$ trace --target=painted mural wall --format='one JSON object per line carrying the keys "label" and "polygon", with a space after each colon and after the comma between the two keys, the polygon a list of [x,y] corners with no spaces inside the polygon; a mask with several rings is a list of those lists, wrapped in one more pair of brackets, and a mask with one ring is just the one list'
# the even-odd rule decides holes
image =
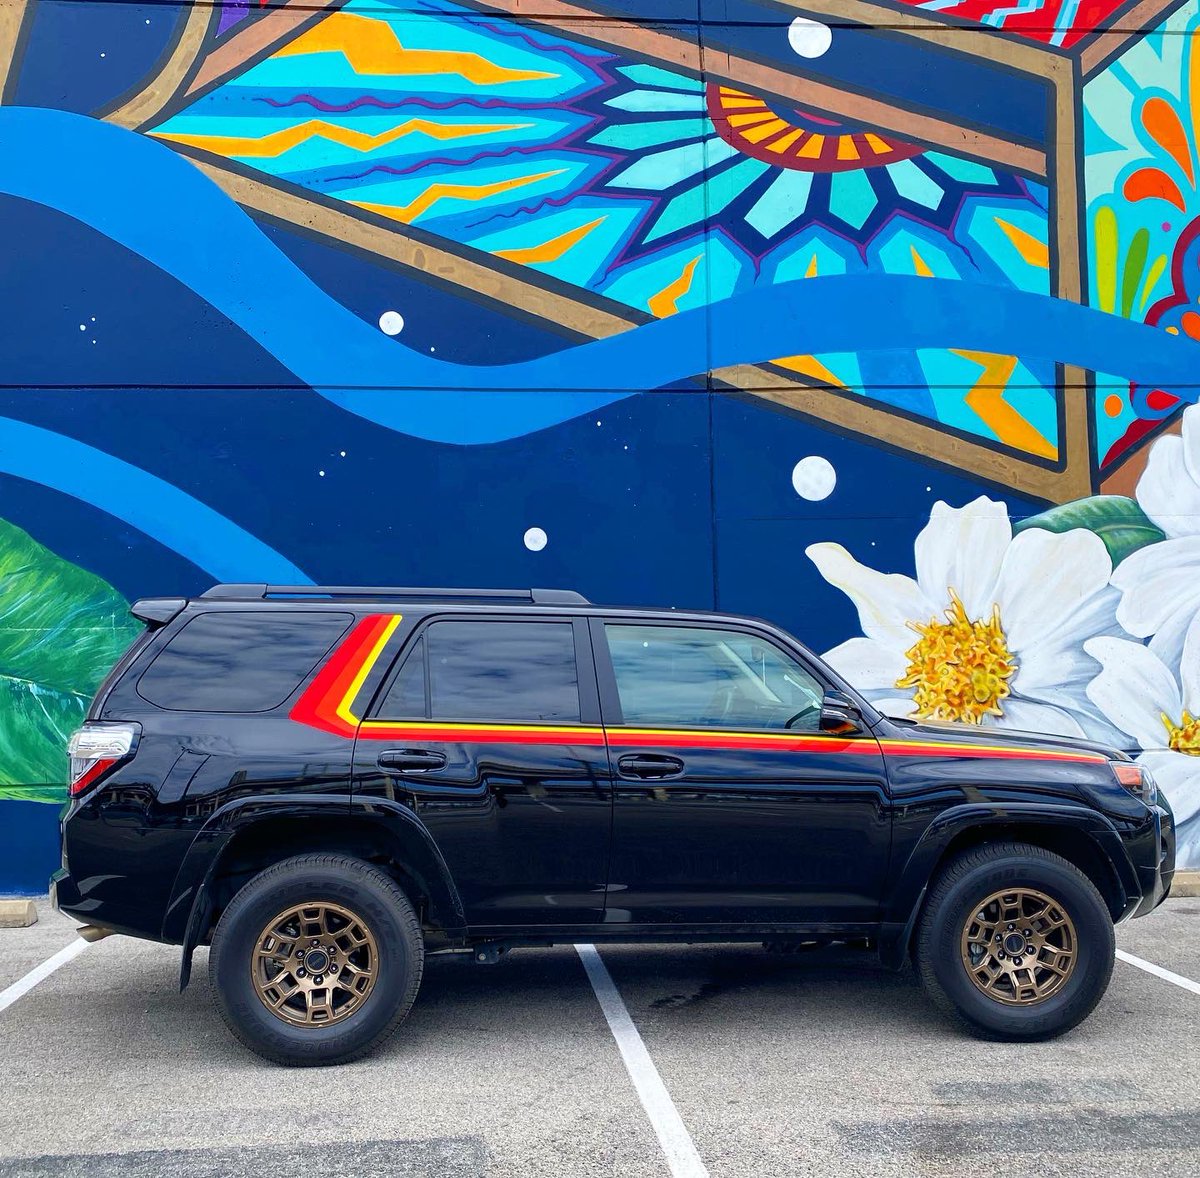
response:
{"label": "painted mural wall", "polygon": [[1200,868],[1200,373],[1200,0],[869,0],[227,0],[223,3],[0,0],[0,889],[40,890],[56,861],[65,743],[99,680],[135,632],[125,606],[136,595],[197,593],[218,580],[574,586],[598,601],[716,608],[769,616],[823,653],[888,711],[1099,738],[1150,765],[1181,819],[1181,861]]}

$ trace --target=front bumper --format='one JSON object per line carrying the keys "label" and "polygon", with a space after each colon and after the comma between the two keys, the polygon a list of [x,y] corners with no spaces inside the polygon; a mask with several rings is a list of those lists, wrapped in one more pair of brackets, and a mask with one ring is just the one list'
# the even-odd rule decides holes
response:
{"label": "front bumper", "polygon": [[1130,914],[1133,918],[1146,915],[1160,905],[1168,896],[1175,872],[1176,840],[1173,812],[1167,807],[1157,804],[1153,809],[1153,823],[1145,838],[1138,840],[1137,852],[1132,856],[1141,892],[1141,898]]}

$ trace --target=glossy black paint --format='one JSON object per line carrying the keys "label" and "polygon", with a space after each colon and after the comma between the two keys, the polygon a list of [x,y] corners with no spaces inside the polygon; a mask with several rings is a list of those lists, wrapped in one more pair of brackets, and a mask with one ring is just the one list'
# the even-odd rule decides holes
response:
{"label": "glossy black paint", "polygon": [[[890,857],[890,820],[884,759],[874,735],[864,731],[851,742],[853,752],[811,752],[678,746],[654,741],[610,748],[613,771],[613,837],[605,925],[718,922],[733,924],[868,924],[877,920]],[[601,619],[591,624],[604,724],[615,733],[624,721]],[[646,780],[622,769],[627,758],[660,758],[675,761],[671,777]],[[770,633],[749,624],[744,630],[771,642]],[[808,671],[824,680],[817,663],[806,663]],[[667,624],[676,629],[681,621],[672,616]],[[829,741],[840,750],[843,740]]]}
{"label": "glossy black paint", "polygon": [[[568,735],[556,743],[519,743],[470,740],[372,739],[360,733],[354,752],[354,799],[384,798],[398,802],[413,812],[441,850],[462,900],[470,928],[486,936],[522,928],[571,927],[598,922],[603,917],[610,837],[611,788],[605,747],[575,743]],[[533,624],[558,623],[572,636],[578,677],[578,710],[567,717],[574,725],[597,726],[599,710],[586,625],[546,612]],[[437,658],[437,627],[453,618],[436,613],[411,629],[395,668],[423,638],[430,659]],[[406,753],[443,757],[443,763],[397,768]],[[473,616],[481,627],[497,622],[511,630],[512,615],[479,613]],[[383,714],[380,702],[390,694],[389,680],[369,708],[370,719],[397,719]],[[474,708],[462,707],[449,720],[478,720]],[[512,718],[500,713],[496,722]]]}
{"label": "glossy black paint", "polygon": [[[96,697],[88,718],[138,721],[144,730],[135,756],[63,810],[64,866],[54,880],[59,905],[79,920],[189,947],[206,940],[233,888],[273,860],[308,849],[347,850],[386,864],[416,895],[428,935],[449,944],[491,939],[540,941],[580,934],[603,939],[759,938],[765,935],[871,936],[889,963],[901,961],[924,891],[946,854],[973,841],[1018,837],[1063,850],[1094,877],[1116,920],[1147,912],[1166,895],[1174,865],[1173,820],[1166,806],[1148,807],[1116,783],[1108,764],[1038,759],[1037,751],[1095,749],[1078,742],[990,731],[917,726],[887,720],[794,639],[766,623],[724,616],[488,602],[250,601],[235,596],[197,599],[130,650]],[[276,707],[255,713],[177,711],[155,705],[136,690],[139,677],[168,641],[199,614],[220,611],[367,614],[402,612],[405,616],[356,700],[357,714],[370,718],[421,632],[441,618],[570,623],[577,657],[580,720],[558,743],[470,738],[385,740],[337,735],[289,719],[289,710],[319,666]],[[859,712],[860,732],[804,752],[614,741],[621,719],[600,620],[737,628],[788,653]],[[962,755],[973,744],[1012,750],[1008,757]],[[921,742],[921,755],[888,753],[895,741]]]}

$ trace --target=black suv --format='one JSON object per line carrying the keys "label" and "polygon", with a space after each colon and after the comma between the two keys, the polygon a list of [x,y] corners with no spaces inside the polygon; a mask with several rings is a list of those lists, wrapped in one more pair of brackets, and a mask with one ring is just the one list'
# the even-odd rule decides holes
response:
{"label": "black suv", "polygon": [[197,599],[142,599],[132,610],[148,627],[105,681],[71,747],[71,800],[63,816],[63,865],[51,884],[59,908],[87,923],[91,938],[114,931],[182,946],[181,986],[187,983],[193,946],[210,943],[211,986],[230,1029],[251,1049],[282,1064],[333,1064],[363,1055],[393,1031],[415,1000],[426,953],[459,949],[489,963],[508,947],[566,942],[761,941],[784,946],[841,941],[869,942],[893,968],[911,957],[932,999],[983,1035],[1032,1040],[1059,1034],[1085,1019],[1105,991],[1114,961],[1114,922],[1149,912],[1166,896],[1174,869],[1173,819],[1148,773],[1120,753],[1085,742],[964,727],[933,727],[884,717],[792,637],[761,621],[716,614],[594,607],[575,592],[219,585]]}

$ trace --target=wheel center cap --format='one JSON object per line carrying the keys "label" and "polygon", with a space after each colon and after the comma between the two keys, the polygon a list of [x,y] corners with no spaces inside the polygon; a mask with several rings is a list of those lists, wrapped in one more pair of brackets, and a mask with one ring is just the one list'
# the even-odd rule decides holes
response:
{"label": "wheel center cap", "polygon": [[326,951],[317,947],[307,952],[304,959],[305,969],[311,974],[315,975],[324,973],[329,964],[329,957]]}
{"label": "wheel center cap", "polygon": [[1006,935],[1003,942],[1004,948],[1007,953],[1014,956],[1020,954],[1025,950],[1026,946],[1025,938],[1019,933],[1013,932]]}

